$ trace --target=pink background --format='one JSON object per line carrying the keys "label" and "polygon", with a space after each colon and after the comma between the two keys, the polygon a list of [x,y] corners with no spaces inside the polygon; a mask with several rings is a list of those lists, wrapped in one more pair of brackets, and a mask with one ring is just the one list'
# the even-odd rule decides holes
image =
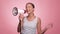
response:
{"label": "pink background", "polygon": [[60,34],[60,9],[59,11],[60,7],[60,3],[59,0],[0,0],[0,34],[20,34],[15,30],[17,30],[18,20],[18,16],[13,16],[12,13],[12,8],[16,6],[21,9],[25,9],[25,5],[27,2],[31,2],[35,4],[36,8],[35,6],[35,12],[36,16],[40,17],[42,22],[42,28],[44,28],[47,24],[52,23],[53,23],[54,27],[53,25],[53,28],[49,29],[45,34]]}

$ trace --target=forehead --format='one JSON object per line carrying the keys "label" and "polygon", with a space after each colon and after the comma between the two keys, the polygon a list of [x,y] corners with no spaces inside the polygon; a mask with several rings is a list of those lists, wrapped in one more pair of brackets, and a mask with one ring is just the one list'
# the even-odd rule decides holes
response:
{"label": "forehead", "polygon": [[28,4],[25,6],[32,6],[32,4]]}

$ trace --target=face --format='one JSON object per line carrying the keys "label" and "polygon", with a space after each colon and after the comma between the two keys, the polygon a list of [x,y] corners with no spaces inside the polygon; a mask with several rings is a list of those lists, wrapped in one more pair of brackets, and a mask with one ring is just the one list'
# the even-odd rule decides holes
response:
{"label": "face", "polygon": [[34,9],[32,5],[31,4],[27,4],[26,9],[28,14],[35,12],[34,11]]}

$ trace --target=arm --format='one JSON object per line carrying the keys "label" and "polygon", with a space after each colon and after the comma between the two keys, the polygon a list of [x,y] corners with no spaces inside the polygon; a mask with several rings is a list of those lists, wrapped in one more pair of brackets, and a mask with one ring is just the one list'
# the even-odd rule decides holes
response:
{"label": "arm", "polygon": [[49,29],[45,28],[44,28],[41,33],[42,34],[43,34]]}
{"label": "arm", "polygon": [[17,28],[17,32],[21,32],[21,20],[20,20]]}
{"label": "arm", "polygon": [[41,21],[39,17],[37,22],[38,22],[37,24],[37,28],[38,34],[41,34]]}
{"label": "arm", "polygon": [[53,27],[53,24],[48,24],[42,31],[41,33],[43,34],[49,29]]}
{"label": "arm", "polygon": [[22,26],[23,26],[23,22],[24,16],[20,14],[18,20],[19,18],[19,23],[17,28],[17,32],[21,32]]}

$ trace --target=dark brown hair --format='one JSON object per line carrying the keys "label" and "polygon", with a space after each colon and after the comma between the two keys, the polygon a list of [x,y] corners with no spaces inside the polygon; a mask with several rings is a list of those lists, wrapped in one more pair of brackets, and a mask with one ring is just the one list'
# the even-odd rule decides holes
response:
{"label": "dark brown hair", "polygon": [[28,2],[26,5],[26,7],[27,9],[27,5],[30,4],[31,4],[34,9],[35,7],[36,6],[32,3]]}

